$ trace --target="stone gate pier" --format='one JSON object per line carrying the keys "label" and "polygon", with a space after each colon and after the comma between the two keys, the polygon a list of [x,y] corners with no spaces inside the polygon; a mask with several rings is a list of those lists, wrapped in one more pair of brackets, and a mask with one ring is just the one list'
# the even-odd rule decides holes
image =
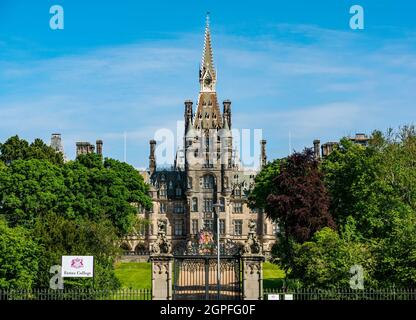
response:
{"label": "stone gate pier", "polygon": [[243,300],[259,300],[263,299],[263,263],[265,260],[262,250],[261,244],[256,235],[255,228],[255,223],[251,221],[248,237],[244,245],[242,254],[243,274]]}
{"label": "stone gate pier", "polygon": [[152,300],[172,300],[172,270],[173,256],[171,252],[171,243],[167,240],[165,231],[163,223],[158,223],[158,236],[156,241],[152,245],[150,258],[152,265]]}

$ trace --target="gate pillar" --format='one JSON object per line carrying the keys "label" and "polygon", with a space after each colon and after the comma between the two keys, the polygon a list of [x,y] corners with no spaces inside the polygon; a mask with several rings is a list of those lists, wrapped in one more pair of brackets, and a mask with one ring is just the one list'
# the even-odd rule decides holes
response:
{"label": "gate pillar", "polygon": [[172,300],[172,270],[173,256],[169,254],[160,255],[152,255],[150,258],[152,265],[152,300]]}
{"label": "gate pillar", "polygon": [[171,253],[171,243],[167,240],[166,235],[164,228],[165,227],[163,223],[159,221],[158,226],[158,233],[157,240],[152,244],[151,249],[151,254],[150,258],[152,265],[152,300],[172,300],[172,267],[173,257]]}
{"label": "gate pillar", "polygon": [[263,263],[265,259],[264,256],[242,256],[243,270],[243,300],[261,300],[263,297]]}
{"label": "gate pillar", "polygon": [[262,253],[262,247],[256,235],[255,228],[256,226],[254,222],[251,222],[249,226],[250,230],[246,241],[243,248],[242,260],[243,268],[243,299],[248,300],[261,300],[263,297],[263,262],[265,261],[265,257]]}

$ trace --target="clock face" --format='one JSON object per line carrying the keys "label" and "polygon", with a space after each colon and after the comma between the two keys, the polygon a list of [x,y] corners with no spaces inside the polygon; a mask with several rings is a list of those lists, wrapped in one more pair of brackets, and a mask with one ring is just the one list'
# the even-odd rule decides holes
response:
{"label": "clock face", "polygon": [[206,85],[210,85],[212,81],[210,77],[207,77],[207,79],[206,77],[204,81]]}

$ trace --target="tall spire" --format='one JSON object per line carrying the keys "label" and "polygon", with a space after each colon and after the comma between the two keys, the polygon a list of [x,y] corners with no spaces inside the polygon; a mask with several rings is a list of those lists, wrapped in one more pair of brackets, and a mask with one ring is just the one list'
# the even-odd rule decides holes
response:
{"label": "tall spire", "polygon": [[207,13],[205,32],[204,46],[203,50],[202,61],[199,72],[200,90],[198,100],[196,113],[194,119],[194,129],[215,129],[222,128],[222,116],[218,104],[215,87],[216,83],[216,73],[214,67],[213,59],[211,35],[209,23],[209,13]]}
{"label": "tall spire", "polygon": [[211,35],[210,28],[209,12],[207,12],[205,32],[204,45],[201,65],[200,70],[200,77],[201,91],[206,92],[211,92],[215,91],[216,76],[216,72],[214,68],[213,56]]}

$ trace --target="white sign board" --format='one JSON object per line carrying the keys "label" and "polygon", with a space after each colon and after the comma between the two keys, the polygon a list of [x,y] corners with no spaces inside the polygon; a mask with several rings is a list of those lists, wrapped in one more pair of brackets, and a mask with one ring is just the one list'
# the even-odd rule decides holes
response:
{"label": "white sign board", "polygon": [[62,278],[69,277],[93,277],[94,269],[94,256],[62,256]]}
{"label": "white sign board", "polygon": [[293,294],[285,294],[284,297],[285,300],[293,300]]}
{"label": "white sign board", "polygon": [[280,300],[280,295],[278,294],[268,294],[268,300]]}

